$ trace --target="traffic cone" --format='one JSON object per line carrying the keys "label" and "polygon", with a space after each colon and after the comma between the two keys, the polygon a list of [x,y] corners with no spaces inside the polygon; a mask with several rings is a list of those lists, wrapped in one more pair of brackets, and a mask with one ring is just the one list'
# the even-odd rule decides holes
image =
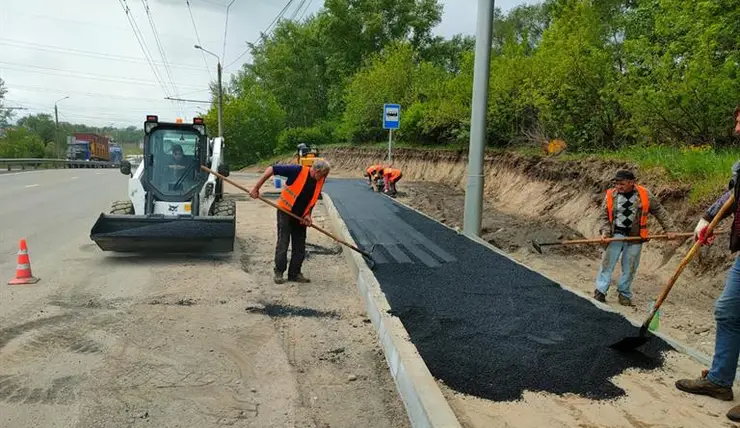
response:
{"label": "traffic cone", "polygon": [[19,250],[17,256],[17,262],[16,277],[12,279],[7,283],[10,285],[18,285],[33,284],[37,283],[40,279],[32,276],[30,261],[26,240],[21,238],[19,245]]}

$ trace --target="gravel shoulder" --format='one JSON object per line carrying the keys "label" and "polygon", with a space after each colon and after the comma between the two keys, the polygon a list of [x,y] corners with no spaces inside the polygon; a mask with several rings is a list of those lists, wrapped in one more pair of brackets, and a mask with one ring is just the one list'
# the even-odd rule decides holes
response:
{"label": "gravel shoulder", "polygon": [[[104,254],[82,237],[65,246],[65,268],[57,278],[48,278],[15,293],[32,293],[47,286],[47,290],[9,314],[1,314],[0,337],[0,427],[133,427],[140,426],[175,427],[199,426],[284,427],[318,428],[340,426],[409,427],[408,420],[385,363],[382,351],[367,319],[353,279],[337,245],[319,233],[308,232],[309,254],[303,270],[313,283],[275,285],[271,279],[275,232],[274,209],[236,193],[238,245],[234,254],[223,258],[161,257],[152,259]],[[323,208],[319,206],[314,218],[321,224],[325,221]],[[241,181],[247,178],[234,174]]]}

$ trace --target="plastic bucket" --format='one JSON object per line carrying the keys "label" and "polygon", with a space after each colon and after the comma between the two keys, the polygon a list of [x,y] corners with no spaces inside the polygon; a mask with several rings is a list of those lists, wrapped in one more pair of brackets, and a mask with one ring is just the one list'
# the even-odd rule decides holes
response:
{"label": "plastic bucket", "polygon": [[277,190],[278,189],[282,188],[282,181],[280,177],[275,176],[274,179],[274,186]]}

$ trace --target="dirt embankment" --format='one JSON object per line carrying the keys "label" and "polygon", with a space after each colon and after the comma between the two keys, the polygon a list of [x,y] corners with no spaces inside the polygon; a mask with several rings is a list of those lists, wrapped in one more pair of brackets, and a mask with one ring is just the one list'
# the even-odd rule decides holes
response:
{"label": "dirt embankment", "polygon": [[[597,236],[600,204],[616,170],[622,168],[635,171],[639,181],[659,197],[681,231],[692,231],[699,217],[708,204],[691,205],[688,200],[689,186],[670,182],[658,171],[641,171],[634,165],[598,159],[569,161],[540,157],[527,157],[512,153],[487,153],[484,165],[484,209],[482,229],[483,238],[527,264],[567,286],[592,294],[601,255],[601,246],[591,245],[543,247],[545,254],[536,254],[530,245],[533,238],[541,242]],[[711,248],[703,248],[698,256],[683,273],[664,306],[661,330],[702,350],[711,355],[713,344],[712,302],[720,294],[732,257],[728,250],[727,234],[721,234]],[[398,187],[398,199],[453,227],[462,228],[468,158],[464,152],[399,149],[393,152],[394,165],[402,169],[404,176]],[[616,309],[641,322],[646,315],[649,302],[667,282],[692,244],[692,240],[685,240],[676,252],[671,252],[665,241],[652,241],[644,246],[640,269],[633,285],[635,308],[623,308],[616,303],[616,283],[612,285],[607,300]],[[360,177],[367,166],[385,160],[388,151],[381,149],[337,148],[325,150],[322,154],[333,164],[332,177]],[[652,233],[660,233],[662,228],[654,217],[650,216],[649,227]],[[719,230],[728,230],[730,225],[725,222]],[[614,281],[622,271],[617,266]]]}

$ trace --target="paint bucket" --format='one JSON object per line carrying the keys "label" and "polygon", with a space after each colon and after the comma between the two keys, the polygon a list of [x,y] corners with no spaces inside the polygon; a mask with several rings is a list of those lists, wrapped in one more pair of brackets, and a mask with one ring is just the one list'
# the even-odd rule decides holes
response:
{"label": "paint bucket", "polygon": [[276,176],[274,178],[274,187],[277,189],[281,189],[282,187],[282,181],[280,177]]}
{"label": "paint bucket", "polygon": [[[649,324],[648,329],[651,331],[656,331],[659,329],[661,312],[663,310],[659,308],[656,312]],[[650,312],[654,308],[656,301],[655,299],[652,299],[650,303],[649,310]]]}

